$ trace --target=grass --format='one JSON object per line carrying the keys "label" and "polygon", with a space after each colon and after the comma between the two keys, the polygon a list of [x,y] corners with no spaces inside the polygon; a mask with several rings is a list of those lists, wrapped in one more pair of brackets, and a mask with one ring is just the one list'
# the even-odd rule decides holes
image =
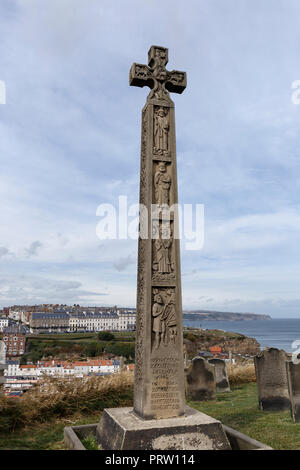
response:
{"label": "grass", "polygon": [[[56,387],[56,392],[32,395],[28,392],[19,400],[5,400],[11,403],[11,408],[3,408],[3,399],[0,399],[2,406],[0,410],[0,449],[48,450],[55,449],[64,449],[63,440],[63,428],[66,426],[95,423],[99,421],[103,407],[132,406],[133,387],[132,386],[133,376],[127,373],[103,379],[99,382],[84,384],[73,389],[73,394],[61,385]],[[219,420],[223,423],[237,430],[278,450],[300,450],[300,424],[294,424],[288,412],[263,412],[258,409],[257,388],[255,382],[232,386],[232,393],[219,394],[216,401],[206,402],[188,402],[189,405]],[[92,449],[95,443],[91,441],[86,444]],[[7,419],[5,426],[5,415]]]}
{"label": "grass", "polygon": [[211,416],[219,420],[223,423],[245,434],[278,450],[300,450],[300,424],[294,424],[289,412],[263,412],[258,409],[257,387],[255,383],[250,383],[233,387],[232,393],[221,394],[217,396],[217,401],[209,402],[189,402],[190,406]]}
{"label": "grass", "polygon": [[253,362],[249,363],[232,365],[227,366],[227,370],[229,381],[232,386],[237,385],[256,382],[256,377],[255,368]]}
{"label": "grass", "polygon": [[61,379],[45,378],[41,385],[27,392],[21,397],[17,399],[9,399],[5,397],[0,398],[0,430],[3,432],[11,432],[32,425],[45,423],[51,420],[56,420],[62,418],[68,418],[77,415],[82,416],[101,411],[104,408],[123,406],[130,406],[132,403],[133,385],[133,374],[129,372],[121,372],[123,373],[107,376],[109,377],[87,377],[83,379],[77,378],[73,378],[70,380]]}
{"label": "grass", "polygon": [[222,330],[210,329],[203,330],[198,328],[184,327],[184,334],[192,334],[199,338],[199,339],[207,337],[211,339],[225,339],[223,338],[230,339],[244,339],[245,337],[244,335],[239,333],[233,332],[227,332]]}
{"label": "grass", "polygon": [[[91,340],[98,341],[98,333],[89,332],[91,333],[73,333],[51,334],[33,334],[27,335],[28,339],[33,339],[41,341],[45,340],[60,341],[84,341]],[[135,332],[122,331],[120,332],[112,332],[115,338],[119,338],[125,341],[134,341],[135,336]]]}
{"label": "grass", "polygon": [[48,423],[36,424],[33,426],[27,426],[23,429],[12,433],[0,433],[0,450],[65,450],[63,438],[64,427],[68,426],[89,424],[90,423],[99,421],[101,414],[100,412],[81,417],[75,418],[74,416],[72,420],[65,419],[57,420],[58,421],[52,420]]}
{"label": "grass", "polygon": [[83,357],[101,357],[104,351],[109,354],[117,356],[124,356],[128,361],[133,360],[135,351],[134,332],[120,332],[114,333],[114,339],[110,340],[100,340],[97,333],[78,333],[46,335],[45,334],[28,336],[27,341],[26,353],[22,358],[22,362],[36,362],[44,358],[57,358],[62,359],[75,358],[79,359]]}
{"label": "grass", "polygon": [[62,334],[64,333],[60,334],[33,334],[27,335],[28,340],[29,339],[33,339],[42,341],[47,340],[64,341],[68,340],[69,341],[79,340],[92,339],[96,340],[98,336],[97,333],[70,333]]}
{"label": "grass", "polygon": [[92,435],[87,437],[82,440],[82,444],[83,444],[86,450],[99,450],[98,443],[97,445],[96,437]]}

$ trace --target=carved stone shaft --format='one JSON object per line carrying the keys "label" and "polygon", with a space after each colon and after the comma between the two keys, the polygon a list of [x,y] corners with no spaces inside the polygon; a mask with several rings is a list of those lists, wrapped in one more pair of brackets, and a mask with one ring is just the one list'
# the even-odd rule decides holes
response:
{"label": "carved stone shaft", "polygon": [[[174,222],[176,218],[176,209],[172,208],[169,226],[169,235],[166,239],[165,223],[161,214],[157,216],[157,237],[153,240],[151,236],[152,230],[151,209],[152,203],[161,206],[167,204],[171,206],[178,203],[174,106],[167,89],[181,93],[185,86],[186,77],[184,72],[168,72],[165,68],[167,61],[167,49],[153,46],[149,52],[149,66],[134,65],[130,73],[130,84],[136,86],[148,85],[152,88],[142,113],[141,163],[140,176],[140,203],[148,209],[148,238],[143,238],[140,233],[138,252],[137,309],[134,399],[134,413],[145,419],[159,419],[177,417],[185,414],[185,397],[182,330],[182,312],[179,240],[174,237],[175,231]],[[174,87],[175,80],[183,80],[181,86]],[[139,75],[138,80],[134,75],[137,70]]]}

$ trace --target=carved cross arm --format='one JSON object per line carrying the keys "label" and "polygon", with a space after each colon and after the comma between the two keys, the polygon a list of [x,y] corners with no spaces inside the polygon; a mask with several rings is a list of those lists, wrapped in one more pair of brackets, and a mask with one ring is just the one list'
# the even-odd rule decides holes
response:
{"label": "carved cross arm", "polygon": [[151,76],[151,72],[150,68],[146,65],[142,64],[133,63],[130,70],[129,76],[129,80],[130,86],[135,86],[142,87],[147,86],[151,88],[153,87],[153,80]]}
{"label": "carved cross arm", "polygon": [[187,85],[187,81],[186,72],[177,71],[173,70],[174,71],[168,72],[168,76],[166,81],[165,88],[170,92],[178,93],[180,94],[183,92]]}

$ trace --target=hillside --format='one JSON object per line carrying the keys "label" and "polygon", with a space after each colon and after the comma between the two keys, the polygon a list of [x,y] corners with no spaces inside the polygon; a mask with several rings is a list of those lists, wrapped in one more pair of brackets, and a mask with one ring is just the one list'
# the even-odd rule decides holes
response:
{"label": "hillside", "polygon": [[207,351],[214,346],[220,346],[224,352],[229,353],[230,350],[234,354],[250,355],[252,356],[258,354],[260,351],[260,345],[257,340],[238,333],[230,332],[225,332],[221,330],[202,330],[189,328],[185,328],[183,334],[186,351],[189,359],[191,359],[197,355],[199,351]]}
{"label": "hillside", "polygon": [[103,340],[100,333],[77,333],[28,335],[26,343],[26,353],[22,357],[22,364],[30,361],[35,362],[42,359],[55,359],[72,361],[75,360],[81,360],[87,357],[91,358],[98,357],[105,355],[109,357],[114,356],[124,356],[129,362],[134,358],[135,348],[135,333],[129,332],[114,332],[111,340]]}
{"label": "hillside", "polygon": [[[133,362],[135,354],[135,332],[114,332],[112,340],[104,340],[99,338],[99,333],[77,333],[28,335],[26,343],[26,352],[21,359],[21,363],[32,362],[36,362],[42,359],[54,359],[71,361],[104,356],[109,357],[118,356],[122,356],[126,358],[126,362]],[[253,338],[249,338],[242,334],[213,329],[204,329],[184,327],[184,341],[186,345],[189,358],[194,357],[200,350],[208,351],[211,346],[221,346],[224,352],[231,352],[235,354],[245,354],[254,355],[260,352],[260,344]]]}
{"label": "hillside", "polygon": [[[0,450],[65,450],[63,439],[63,430],[65,426],[95,423],[99,421],[103,408],[113,407],[132,406],[133,375],[128,374],[122,375],[102,380],[98,378],[92,378],[93,384],[86,389],[82,387],[74,389],[72,382],[69,388],[59,388],[56,393],[50,395],[45,393],[41,396],[32,392],[18,400],[0,398]],[[271,412],[265,413],[259,410],[257,400],[257,385],[251,381],[252,373],[248,380],[240,381],[237,385],[229,369],[229,379],[231,384],[232,392],[218,395],[216,400],[205,402],[187,402],[190,406],[219,420],[224,424],[233,428],[278,450],[300,450],[300,427],[294,424],[288,411],[282,412]]]}
{"label": "hillside", "polygon": [[215,321],[254,321],[269,320],[273,319],[269,315],[265,315],[250,313],[244,313],[224,312],[204,310],[196,310],[192,311],[183,311],[183,320],[194,321],[208,320]]}

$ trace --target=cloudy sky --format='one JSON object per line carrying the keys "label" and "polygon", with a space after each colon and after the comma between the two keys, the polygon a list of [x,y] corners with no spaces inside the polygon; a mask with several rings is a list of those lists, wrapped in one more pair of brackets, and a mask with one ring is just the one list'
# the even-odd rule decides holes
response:
{"label": "cloudy sky", "polygon": [[0,79],[6,83],[6,105],[0,105],[0,191],[1,198],[0,253],[0,306],[22,303],[58,302],[87,304],[135,306],[137,244],[135,240],[99,240],[96,235],[98,205],[105,202],[117,205],[119,195],[127,195],[130,204],[138,202],[140,130],[140,113],[148,91],[128,86],[128,73],[132,62],[146,63],[148,49],[153,44],[169,47],[169,69],[186,70],[189,85],[183,95],[175,95],[179,197],[181,203],[205,204],[205,244],[200,252],[181,250],[183,297],[183,308],[223,309],[227,311],[267,313],[275,317],[300,317],[300,106],[292,103],[292,83],[300,78],[300,4],[297,0],[209,0],[82,0],[2,0],[0,4]]}

